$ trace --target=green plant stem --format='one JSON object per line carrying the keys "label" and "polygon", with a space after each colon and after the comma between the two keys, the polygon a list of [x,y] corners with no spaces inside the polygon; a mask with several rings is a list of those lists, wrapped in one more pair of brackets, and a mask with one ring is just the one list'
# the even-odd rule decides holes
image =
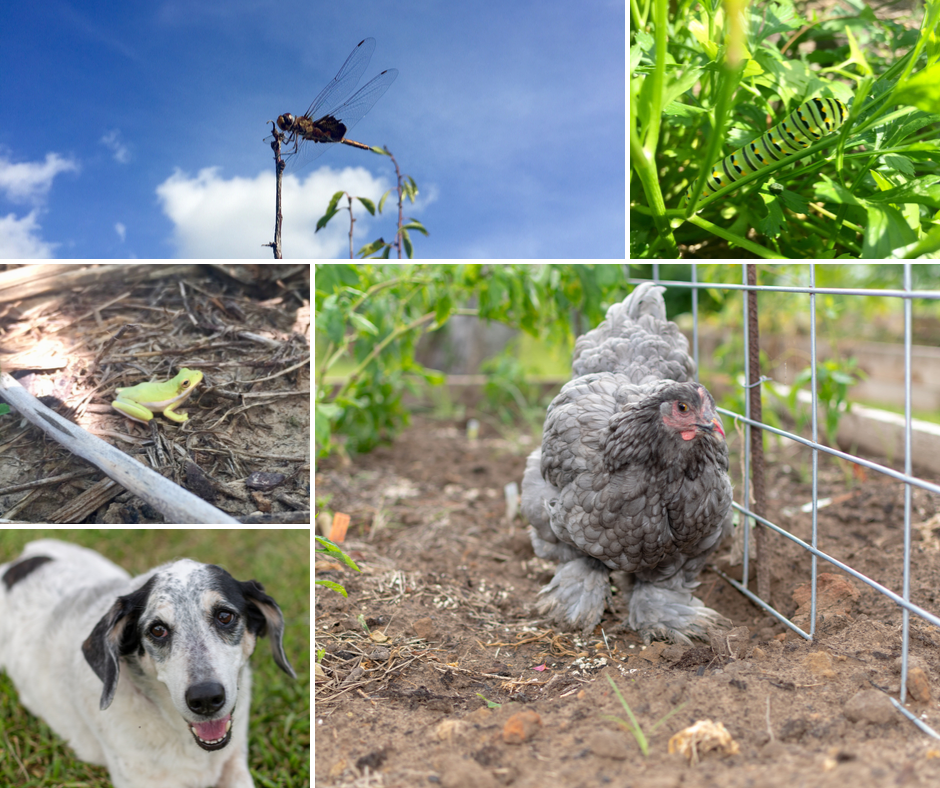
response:
{"label": "green plant stem", "polygon": [[381,352],[384,348],[398,337],[405,333],[432,321],[437,313],[430,312],[406,325],[398,328],[391,332],[387,337],[374,347],[369,354],[346,380],[334,399],[343,395],[362,374],[368,366]]}
{"label": "green plant stem", "polygon": [[692,215],[688,220],[689,222],[705,229],[717,236],[722,238],[765,259],[789,259],[783,256],[755,243],[744,237],[728,231],[723,228],[696,215]]}
{"label": "green plant stem", "polygon": [[[363,373],[368,366],[381,352],[384,348],[398,337],[435,319],[436,313],[432,312],[424,315],[406,325],[396,329],[377,345],[346,380],[334,399],[345,393],[350,387]],[[477,316],[479,311],[471,309],[455,309],[452,314],[462,315]]]}

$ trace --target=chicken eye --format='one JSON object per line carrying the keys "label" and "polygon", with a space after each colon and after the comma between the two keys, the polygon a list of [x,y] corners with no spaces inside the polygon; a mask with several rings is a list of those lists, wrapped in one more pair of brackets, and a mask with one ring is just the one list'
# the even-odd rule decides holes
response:
{"label": "chicken eye", "polygon": [[689,412],[690,408],[688,404],[684,402],[679,402],[677,408],[680,413],[685,413]]}
{"label": "chicken eye", "polygon": [[161,640],[167,638],[169,635],[169,629],[162,624],[156,623],[149,628],[150,635],[156,639]]}

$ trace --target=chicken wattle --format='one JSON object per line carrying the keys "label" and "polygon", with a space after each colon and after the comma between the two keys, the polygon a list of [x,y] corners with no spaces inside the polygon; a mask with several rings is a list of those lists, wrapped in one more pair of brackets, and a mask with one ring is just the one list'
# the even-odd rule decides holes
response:
{"label": "chicken wattle", "polygon": [[626,624],[645,638],[689,642],[690,638],[707,639],[708,631],[725,623],[723,618],[692,595],[700,570],[732,526],[732,496],[724,431],[711,394],[694,380],[695,366],[688,353],[688,341],[666,317],[662,287],[645,282],[621,303],[611,306],[602,324],[577,339],[572,367],[574,377],[548,406],[541,447],[528,456],[520,504],[531,525],[530,534],[536,555],[560,564],[551,582],[540,591],[539,611],[561,625],[589,631],[600,621],[611,596],[609,573],[621,569],[634,577]]}

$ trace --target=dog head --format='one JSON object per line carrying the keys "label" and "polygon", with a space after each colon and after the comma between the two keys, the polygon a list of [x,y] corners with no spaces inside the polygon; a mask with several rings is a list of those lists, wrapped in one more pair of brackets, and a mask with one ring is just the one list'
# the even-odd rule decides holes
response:
{"label": "dog head", "polygon": [[151,571],[137,590],[117,598],[82,645],[84,657],[103,685],[99,707],[106,710],[114,700],[123,663],[136,687],[155,702],[165,707],[167,699],[188,725],[198,745],[207,750],[221,749],[228,744],[242,670],[254,649],[257,637],[269,635],[275,662],[287,675],[296,676],[284,653],[282,641],[284,625],[281,609],[257,581],[240,582],[219,567],[183,559]]}

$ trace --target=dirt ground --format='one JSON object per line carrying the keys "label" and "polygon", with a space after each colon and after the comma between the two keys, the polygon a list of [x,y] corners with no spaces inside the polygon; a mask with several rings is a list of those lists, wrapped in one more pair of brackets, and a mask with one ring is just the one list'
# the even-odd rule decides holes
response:
{"label": "dirt ground", "polygon": [[[484,425],[476,442],[468,442],[464,422],[444,422],[418,416],[396,443],[345,464],[333,458],[321,464],[316,477],[317,506],[352,516],[345,546],[363,570],[359,575],[318,559],[316,576],[345,584],[349,597],[316,588],[316,648],[325,650],[316,678],[316,786],[577,788],[602,785],[665,788],[673,786],[940,786],[940,741],[928,737],[894,709],[883,693],[899,697],[902,613],[888,598],[822,561],[816,642],[807,642],[764,613],[712,571],[704,571],[698,596],[733,622],[733,633],[693,647],[643,643],[634,633],[617,628],[627,609],[621,592],[591,638],[549,628],[534,616],[536,593],[551,577],[553,566],[534,557],[521,517],[507,523],[503,485],[520,480],[533,439],[508,440]],[[904,486],[883,476],[820,459],[819,497],[832,502],[819,510],[819,547],[898,593],[902,588]],[[812,516],[800,509],[811,500],[809,455],[800,448],[770,448],[767,466],[768,518],[808,540]],[[940,611],[940,499],[915,489],[911,599],[929,611]],[[940,630],[911,615],[911,667],[907,708],[939,731]],[[773,604],[809,624],[800,607],[810,573],[810,556],[789,540],[773,536]],[[703,719],[723,724],[728,736],[722,748],[708,752],[709,738],[683,734],[681,741],[696,743],[694,760],[668,750],[671,737]],[[649,741],[645,757],[632,733],[613,718],[628,718],[609,681],[615,682]],[[719,551],[715,564],[740,579],[740,567],[730,566],[730,542]],[[733,471],[740,439],[729,429]]]}

